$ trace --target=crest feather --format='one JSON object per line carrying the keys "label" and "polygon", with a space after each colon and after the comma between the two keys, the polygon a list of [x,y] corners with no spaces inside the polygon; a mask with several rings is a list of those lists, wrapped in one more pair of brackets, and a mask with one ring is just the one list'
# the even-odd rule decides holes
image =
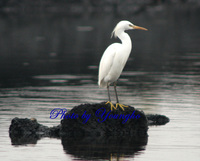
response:
{"label": "crest feather", "polygon": [[111,39],[113,37],[117,38],[116,31],[117,29],[117,25],[112,32],[111,35]]}

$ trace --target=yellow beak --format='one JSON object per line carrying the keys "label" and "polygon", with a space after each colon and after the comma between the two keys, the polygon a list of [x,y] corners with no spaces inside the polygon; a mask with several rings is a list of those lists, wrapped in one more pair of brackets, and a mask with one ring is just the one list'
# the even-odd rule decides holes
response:
{"label": "yellow beak", "polygon": [[134,25],[133,28],[136,29],[148,31],[148,29],[138,26]]}

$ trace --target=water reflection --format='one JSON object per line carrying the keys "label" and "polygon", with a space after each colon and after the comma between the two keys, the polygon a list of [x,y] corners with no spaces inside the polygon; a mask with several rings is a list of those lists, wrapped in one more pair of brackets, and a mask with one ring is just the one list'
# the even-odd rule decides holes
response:
{"label": "water reflection", "polygon": [[103,159],[110,160],[115,159],[119,160],[129,158],[134,158],[134,155],[138,155],[140,151],[145,150],[145,146],[147,143],[147,136],[144,138],[137,139],[130,136],[128,137],[120,137],[122,138],[111,137],[107,138],[103,137],[94,138],[90,137],[86,138],[71,138],[65,137],[67,138],[61,138],[64,149],[67,154],[71,154],[76,158],[80,160],[92,160]]}

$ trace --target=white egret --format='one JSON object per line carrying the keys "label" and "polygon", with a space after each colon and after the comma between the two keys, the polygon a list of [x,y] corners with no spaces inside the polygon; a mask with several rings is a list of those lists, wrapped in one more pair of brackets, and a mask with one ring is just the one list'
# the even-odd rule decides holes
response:
{"label": "white egret", "polygon": [[[128,21],[124,20],[118,23],[114,29],[111,36],[118,37],[121,41],[123,43],[114,43],[109,46],[108,47],[103,54],[103,55],[100,62],[99,68],[98,83],[99,87],[103,87],[103,88],[107,87],[108,97],[109,101],[105,104],[110,104],[112,111],[112,108],[117,109],[118,106],[122,108],[123,111],[126,106],[124,105],[119,103],[116,87],[116,85],[117,81],[120,76],[129,56],[132,48],[132,44],[131,40],[129,36],[125,31],[126,30],[138,29],[141,30],[146,30],[148,29],[138,26],[137,26]],[[110,98],[109,87],[111,83],[114,83],[114,87],[116,98],[116,107],[113,105]]]}

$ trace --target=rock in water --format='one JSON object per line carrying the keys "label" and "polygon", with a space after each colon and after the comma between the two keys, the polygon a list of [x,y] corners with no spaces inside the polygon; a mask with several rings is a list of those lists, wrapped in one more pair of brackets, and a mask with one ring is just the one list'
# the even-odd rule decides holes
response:
{"label": "rock in water", "polygon": [[153,114],[147,114],[146,116],[148,120],[149,125],[164,125],[170,121],[171,120],[167,117],[163,115]]}
{"label": "rock in water", "polygon": [[110,104],[106,105],[104,101],[103,103],[95,104],[83,104],[75,107],[71,110],[65,114],[64,118],[61,121],[61,131],[60,131],[62,136],[123,136],[146,137],[147,135],[148,125],[148,121],[143,111],[140,111],[131,106],[127,107],[125,107],[125,111],[118,107],[117,110],[115,110],[111,111]]}
{"label": "rock in water", "polygon": [[38,123],[36,119],[20,118],[13,118],[10,125],[9,130],[9,134],[11,141],[13,145],[36,144],[38,139],[45,137],[50,137],[61,138],[64,148],[68,150],[73,148],[77,149],[77,147],[71,145],[77,145],[78,141],[82,149],[82,147],[89,144],[94,144],[95,146],[98,141],[98,146],[107,147],[105,151],[109,151],[109,149],[112,149],[112,146],[115,142],[115,148],[119,147],[120,152],[121,150],[122,142],[127,145],[130,143],[131,148],[134,142],[135,145],[142,146],[147,144],[148,137],[147,133],[148,125],[163,125],[169,122],[169,118],[163,115],[154,114],[150,114],[146,115],[141,111],[137,110],[133,107],[129,106],[124,111],[118,107],[118,109],[111,111],[110,109],[110,105],[105,105],[105,102],[98,104],[86,104],[80,105],[75,107],[70,111],[65,114],[58,111],[51,112],[52,117],[56,117],[61,114],[64,119],[62,120],[60,125],[52,127],[48,127]]}
{"label": "rock in water", "polygon": [[43,137],[54,137],[58,138],[59,136],[60,129],[60,125],[54,127],[50,127],[50,128],[41,124],[39,124],[35,118],[30,119],[26,118],[18,118],[16,117],[12,119],[11,124],[9,128],[9,135],[11,139],[12,144],[15,145],[32,144],[36,144],[38,139],[42,138]]}

